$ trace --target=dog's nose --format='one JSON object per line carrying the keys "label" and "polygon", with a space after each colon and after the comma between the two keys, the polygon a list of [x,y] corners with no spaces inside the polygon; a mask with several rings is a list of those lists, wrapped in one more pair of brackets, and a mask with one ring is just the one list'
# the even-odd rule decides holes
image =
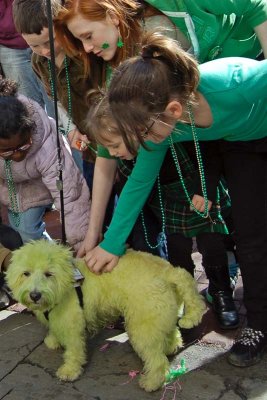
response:
{"label": "dog's nose", "polygon": [[41,293],[36,291],[34,291],[30,293],[30,298],[35,302],[37,302],[41,297]]}

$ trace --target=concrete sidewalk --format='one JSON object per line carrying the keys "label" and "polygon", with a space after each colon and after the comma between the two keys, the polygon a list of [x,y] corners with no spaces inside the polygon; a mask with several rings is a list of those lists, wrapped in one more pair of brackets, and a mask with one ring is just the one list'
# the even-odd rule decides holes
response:
{"label": "concrete sidewalk", "polygon": [[[48,350],[43,342],[47,330],[30,314],[16,304],[7,310],[0,312],[0,399],[11,400],[46,400],[50,399],[63,400],[145,400],[152,399],[169,400],[267,400],[267,357],[259,364],[253,367],[244,369],[236,368],[229,365],[226,360],[226,352],[231,347],[233,339],[237,334],[237,330],[228,332],[220,330],[214,317],[212,310],[208,309],[200,326],[184,336],[186,344],[184,349],[171,361],[174,367],[178,365],[183,357],[189,371],[180,378],[175,388],[168,386],[164,395],[164,390],[149,394],[140,389],[138,385],[138,375],[132,378],[128,375],[132,371],[141,371],[142,366],[141,362],[130,346],[128,342],[123,343],[113,342],[103,349],[103,345],[108,343],[106,339],[122,333],[122,331],[111,329],[104,330],[96,337],[88,341],[88,362],[83,375],[75,383],[68,383],[60,382],[54,375],[62,360],[62,351],[56,351]],[[235,296],[243,325],[244,321],[242,303],[242,284],[239,278]],[[196,274],[200,290],[207,286],[207,281],[199,264],[200,260],[195,254],[197,267]]]}

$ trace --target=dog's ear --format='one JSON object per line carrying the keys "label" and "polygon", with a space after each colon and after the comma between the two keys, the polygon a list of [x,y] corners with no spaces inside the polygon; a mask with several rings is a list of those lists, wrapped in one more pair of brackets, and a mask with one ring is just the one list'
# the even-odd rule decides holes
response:
{"label": "dog's ear", "polygon": [[10,265],[9,263],[8,269],[4,272],[6,283],[13,293],[15,298],[17,299],[16,292],[16,291],[21,285],[21,283],[23,279],[25,270],[20,262],[18,257],[14,254],[17,250],[12,254]]}

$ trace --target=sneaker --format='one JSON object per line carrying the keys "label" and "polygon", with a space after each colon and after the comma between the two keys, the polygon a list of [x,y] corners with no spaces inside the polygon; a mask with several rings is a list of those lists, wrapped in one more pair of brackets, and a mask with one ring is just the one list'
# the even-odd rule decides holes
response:
{"label": "sneaker", "polygon": [[235,366],[242,367],[246,367],[251,366],[259,362],[263,355],[264,351],[266,347],[266,337],[263,332],[259,330],[255,330],[251,328],[244,328],[242,331],[240,336],[235,342],[230,350],[228,357],[228,362]]}

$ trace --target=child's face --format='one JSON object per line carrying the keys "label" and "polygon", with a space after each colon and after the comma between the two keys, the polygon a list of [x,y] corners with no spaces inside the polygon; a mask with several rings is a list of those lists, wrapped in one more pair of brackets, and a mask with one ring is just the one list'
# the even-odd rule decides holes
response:
{"label": "child's face", "polygon": [[[35,34],[22,34],[22,36],[34,53],[47,58],[50,59],[51,57],[50,51],[49,32],[48,28],[44,27],[39,35]],[[57,41],[54,35],[54,43],[55,57],[56,57],[62,52],[62,48]]]}
{"label": "child's face", "polygon": [[6,160],[11,160],[17,162],[24,160],[32,144],[32,140],[30,132],[29,134],[25,135],[18,134],[14,135],[10,138],[6,139],[0,138],[0,157]]}
{"label": "child's face", "polygon": [[117,44],[119,36],[118,27],[118,21],[114,19],[107,16],[106,19],[98,21],[92,21],[84,18],[80,15],[77,15],[68,22],[67,26],[69,30],[73,35],[82,42],[85,52],[89,53],[93,52],[96,56],[101,57],[106,61],[112,60],[115,55],[117,51]]}
{"label": "child's face", "polygon": [[109,141],[109,142],[104,144],[104,145],[108,150],[111,156],[126,160],[130,160],[134,158],[134,154],[133,156],[128,150],[122,138],[122,137],[114,135],[114,138],[110,140]]}

